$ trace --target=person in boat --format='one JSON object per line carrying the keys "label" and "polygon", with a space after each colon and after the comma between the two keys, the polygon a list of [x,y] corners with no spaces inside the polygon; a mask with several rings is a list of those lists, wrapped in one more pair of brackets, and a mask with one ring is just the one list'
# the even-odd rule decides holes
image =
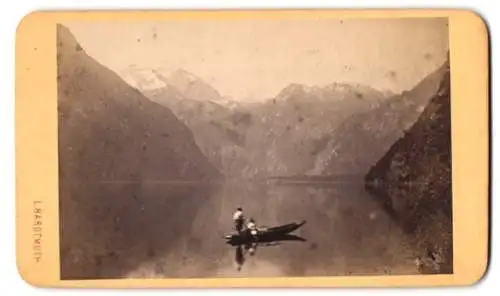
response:
{"label": "person in boat", "polygon": [[257,244],[256,240],[249,240],[245,242],[244,247],[245,252],[247,252],[252,256],[254,256],[257,246]]}
{"label": "person in boat", "polygon": [[233,215],[233,222],[235,223],[235,227],[236,231],[241,232],[242,229],[244,224],[244,220],[243,209],[240,207],[239,206]]}
{"label": "person in boat", "polygon": [[250,232],[251,235],[255,238],[256,238],[258,230],[256,224],[255,225],[255,220],[252,218],[250,218],[248,223],[247,223],[246,227]]}
{"label": "person in boat", "polygon": [[253,256],[255,253],[257,246],[257,239],[258,229],[255,222],[253,218],[250,218],[249,221],[246,226],[247,230],[249,230],[250,233],[253,239],[247,244],[247,249],[250,255]]}

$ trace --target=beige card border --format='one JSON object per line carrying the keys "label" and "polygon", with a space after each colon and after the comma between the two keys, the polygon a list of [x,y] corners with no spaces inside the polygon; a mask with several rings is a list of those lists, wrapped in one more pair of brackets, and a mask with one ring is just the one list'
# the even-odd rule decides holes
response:
{"label": "beige card border", "polygon": [[[46,287],[100,287],[104,288],[171,287],[360,287],[466,285],[479,281],[487,269],[488,254],[489,138],[489,109],[488,34],[485,22],[475,12],[464,10],[276,10],[170,11],[132,11],[32,12],[23,18],[17,30],[16,45],[16,185],[17,193],[16,202],[17,264],[21,277],[31,285]],[[56,23],[79,20],[83,21],[106,20],[122,21],[159,20],[182,18],[236,18],[240,17],[265,18],[306,18],[313,17],[362,18],[449,17],[452,100],[452,121],[454,248],[454,275],[316,277],[292,278],[185,279],[138,279],[59,281],[58,232],[58,191],[56,61]],[[37,263],[34,258],[34,201],[40,201],[42,230],[41,250],[43,258]]]}

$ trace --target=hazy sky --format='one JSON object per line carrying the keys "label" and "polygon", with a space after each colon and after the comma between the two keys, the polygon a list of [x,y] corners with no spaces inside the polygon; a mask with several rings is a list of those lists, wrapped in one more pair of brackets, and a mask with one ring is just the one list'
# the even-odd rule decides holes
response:
{"label": "hazy sky", "polygon": [[224,95],[239,98],[251,98],[260,99],[274,96],[284,87],[291,83],[300,83],[308,85],[321,85],[333,82],[349,82],[365,84],[380,89],[388,89],[398,92],[410,88],[443,63],[449,45],[447,19],[382,19],[362,20],[316,19],[300,20],[272,19],[206,20],[195,19],[191,20],[172,20],[160,22],[107,22],[65,23],[89,55],[113,70],[120,71],[134,64],[140,67],[161,67],[169,71],[182,68],[200,77],[215,87]]}

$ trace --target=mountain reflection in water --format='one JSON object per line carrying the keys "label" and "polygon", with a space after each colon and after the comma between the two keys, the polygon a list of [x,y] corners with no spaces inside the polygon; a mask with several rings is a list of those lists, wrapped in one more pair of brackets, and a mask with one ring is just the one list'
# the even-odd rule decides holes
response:
{"label": "mountain reflection in water", "polygon": [[[153,224],[149,226],[162,229],[163,236],[172,243],[128,275],[135,277],[151,276],[160,277],[217,277],[260,276],[325,276],[359,274],[417,274],[412,253],[401,231],[373,198],[365,191],[362,177],[345,176],[334,182],[324,182],[299,180],[278,183],[265,181],[259,182],[230,181],[208,187],[204,186],[163,184],[142,184],[140,200],[145,206],[157,204],[164,198],[164,207],[153,206],[149,210],[165,217],[161,225]],[[305,238],[306,242],[284,242],[271,247],[258,247],[256,256],[244,256],[244,249],[232,248],[225,244],[224,235],[233,232],[232,215],[237,207],[242,207],[247,218],[254,218],[258,226],[276,226],[305,219],[308,223],[292,234]],[[172,191],[174,186],[186,186],[197,187],[192,195],[167,198],[177,205],[172,208],[162,193]],[[244,260],[245,266],[239,269]]]}

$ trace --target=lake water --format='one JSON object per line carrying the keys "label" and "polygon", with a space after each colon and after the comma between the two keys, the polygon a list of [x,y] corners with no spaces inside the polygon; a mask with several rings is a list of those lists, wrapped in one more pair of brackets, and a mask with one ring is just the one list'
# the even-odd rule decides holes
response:
{"label": "lake water", "polygon": [[[143,184],[136,193],[137,207],[133,213],[122,214],[124,219],[132,216],[134,221],[122,221],[122,236],[137,234],[137,241],[141,246],[147,239],[149,247],[154,253],[125,275],[129,277],[223,277],[272,276],[319,276],[397,274],[418,274],[411,248],[402,232],[365,190],[361,178],[351,177],[351,181],[325,184],[306,183],[282,185],[253,182],[229,181],[209,188],[196,186],[191,190],[178,188],[192,185],[152,184]],[[235,248],[225,244],[223,235],[232,231],[232,213],[239,206],[244,208],[246,217],[253,217],[258,225],[269,226],[278,225],[305,219],[307,223],[295,233],[307,241],[284,242],[276,246],[259,247],[254,256],[246,256],[242,268],[238,271],[235,259]]]}

